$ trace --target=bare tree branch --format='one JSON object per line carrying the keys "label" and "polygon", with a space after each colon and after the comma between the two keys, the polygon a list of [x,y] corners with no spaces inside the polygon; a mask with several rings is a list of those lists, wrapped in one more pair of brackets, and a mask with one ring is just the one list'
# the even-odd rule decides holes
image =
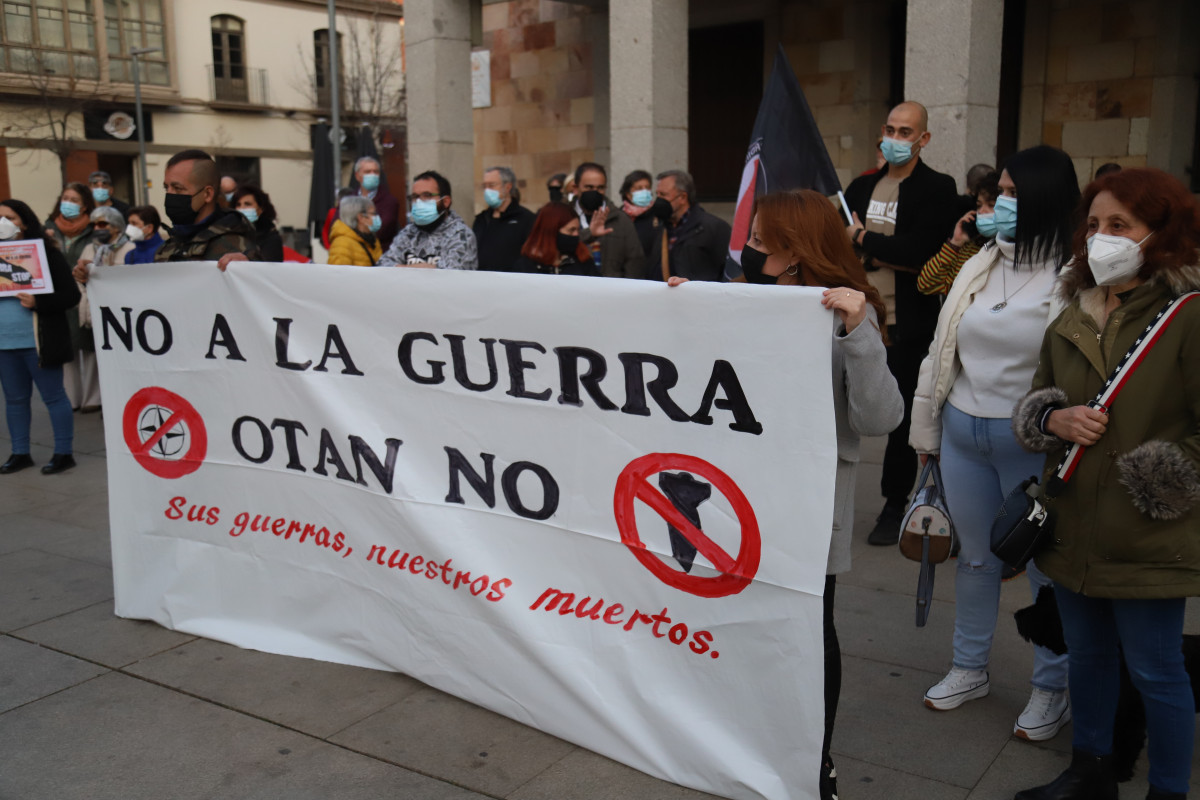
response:
{"label": "bare tree branch", "polygon": [[83,145],[83,140],[75,138],[74,133],[82,128],[84,114],[104,98],[97,80],[80,78],[74,75],[58,75],[46,67],[42,53],[36,52],[32,55],[33,71],[11,80],[14,84],[29,89],[33,103],[20,112],[6,120],[3,131],[7,136],[26,139],[30,148],[49,150],[59,159],[61,183],[67,183],[67,164],[70,156]]}
{"label": "bare tree branch", "polygon": [[[405,93],[402,81],[401,59],[398,35],[394,47],[387,34],[386,25],[399,23],[376,12],[367,18],[348,18],[339,42],[341,110],[347,124],[366,123],[370,128],[378,146],[382,131],[403,125],[405,116]],[[294,85],[319,112],[329,105],[329,88],[317,86],[317,68],[313,54],[298,44],[301,67]],[[328,85],[329,67],[325,63],[323,70]]]}

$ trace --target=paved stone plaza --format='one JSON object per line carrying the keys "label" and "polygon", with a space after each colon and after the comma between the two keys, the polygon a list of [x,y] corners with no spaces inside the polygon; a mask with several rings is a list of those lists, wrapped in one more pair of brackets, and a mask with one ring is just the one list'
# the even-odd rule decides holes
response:
{"label": "paved stone plaza", "polygon": [[[674,786],[395,674],[259,653],[113,616],[105,451],[101,415],[76,415],[76,469],[51,478],[32,470],[0,478],[0,800],[108,800],[227,798],[466,800],[471,797],[522,800],[688,800],[709,795]],[[1068,764],[1070,730],[1048,744],[1032,745],[1010,737],[1011,726],[1027,700],[1032,651],[1016,635],[1010,614],[1028,601],[1028,584],[1017,580],[1005,586],[991,673],[992,694],[950,713],[924,709],[921,693],[948,668],[953,612],[953,570],[942,569],[929,625],[919,631],[912,623],[917,567],[890,548],[869,548],[864,541],[875,512],[881,441],[872,441],[860,473],[854,571],[838,582],[838,624],[844,656],[844,684],[834,749],[842,800],[985,800],[1010,798],[1015,790],[1049,780]],[[51,440],[45,408],[35,401],[34,459],[45,464]],[[1122,797],[1141,799],[1146,793],[1144,757],[1135,780],[1121,788]],[[0,455],[8,455],[8,437],[0,432]],[[1200,630],[1193,612],[1187,630]]]}

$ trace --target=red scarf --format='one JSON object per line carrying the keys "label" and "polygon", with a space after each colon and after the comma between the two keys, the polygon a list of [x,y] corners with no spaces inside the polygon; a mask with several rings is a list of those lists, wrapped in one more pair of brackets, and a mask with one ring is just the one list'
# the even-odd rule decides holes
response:
{"label": "red scarf", "polygon": [[53,222],[60,232],[68,239],[74,239],[78,237],[90,223],[89,215],[82,213],[73,221],[68,220],[59,213],[54,217]]}
{"label": "red scarf", "polygon": [[641,207],[633,204],[627,200],[623,204],[622,211],[632,219],[635,219],[649,210],[652,206]]}

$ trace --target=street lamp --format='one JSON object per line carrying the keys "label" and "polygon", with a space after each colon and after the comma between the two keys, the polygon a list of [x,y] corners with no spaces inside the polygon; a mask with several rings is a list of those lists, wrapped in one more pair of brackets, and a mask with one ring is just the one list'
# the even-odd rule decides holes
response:
{"label": "street lamp", "polygon": [[146,159],[146,148],[140,85],[140,69],[139,56],[159,52],[161,48],[153,47],[146,47],[142,48],[133,48],[129,51],[133,61],[136,116],[136,126],[139,150],[139,167],[141,175],[141,184],[139,194],[139,204],[144,205],[148,204],[147,189],[148,185]]}
{"label": "street lamp", "polygon": [[338,41],[335,0],[328,0],[328,53],[329,61],[327,71],[331,102],[333,166],[333,192],[332,199],[336,203],[337,192],[340,186],[341,170],[341,150],[339,66]]}

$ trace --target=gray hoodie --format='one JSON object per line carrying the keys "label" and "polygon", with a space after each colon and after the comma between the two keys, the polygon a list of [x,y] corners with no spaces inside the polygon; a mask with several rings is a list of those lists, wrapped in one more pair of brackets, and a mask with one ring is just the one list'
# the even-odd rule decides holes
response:
{"label": "gray hoodie", "polygon": [[379,266],[391,266],[421,263],[430,263],[441,269],[475,270],[478,266],[476,238],[472,230],[456,212],[449,210],[436,228],[430,231],[423,230],[411,222],[398,233],[390,246],[379,262]]}

